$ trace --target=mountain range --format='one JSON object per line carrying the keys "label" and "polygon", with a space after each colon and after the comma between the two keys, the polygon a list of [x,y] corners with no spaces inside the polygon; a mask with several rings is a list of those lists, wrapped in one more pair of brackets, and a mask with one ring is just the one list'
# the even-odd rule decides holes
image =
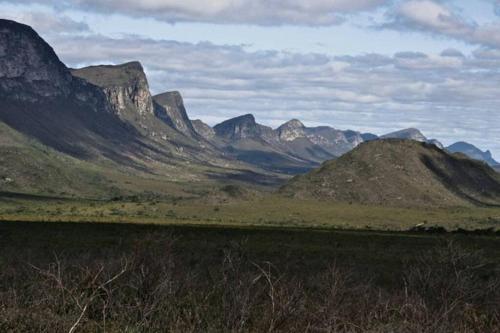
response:
{"label": "mountain range", "polygon": [[490,152],[484,152],[463,141],[445,148],[438,140],[426,138],[418,129],[410,128],[380,136],[351,130],[340,130],[329,126],[307,127],[299,120],[293,119],[274,129],[258,123],[253,115],[248,114],[227,120],[212,127],[199,120],[190,120],[180,92],[172,91],[152,96],[144,69],[138,61],[117,65],[103,65],[74,69],[67,68],[59,59],[53,50],[31,27],[7,20],[0,20],[0,153],[0,191],[51,192],[89,196],[107,193],[132,193],[136,191],[159,191],[171,195],[173,187],[189,197],[190,190],[183,189],[182,182],[187,181],[196,184],[218,184],[222,179],[266,187],[281,184],[292,175],[302,174],[320,166],[326,161],[335,160],[360,146],[371,147],[368,143],[397,139],[404,139],[428,144],[444,154],[460,153],[498,167]]}

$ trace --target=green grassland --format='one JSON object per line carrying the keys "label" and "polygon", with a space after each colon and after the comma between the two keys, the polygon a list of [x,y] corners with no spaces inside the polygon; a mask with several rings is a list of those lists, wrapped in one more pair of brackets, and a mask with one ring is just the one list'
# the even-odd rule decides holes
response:
{"label": "green grassland", "polygon": [[228,186],[221,188],[194,188],[189,196],[160,196],[150,193],[129,197],[119,197],[109,200],[89,200],[27,196],[19,196],[7,194],[0,195],[0,219],[6,221],[96,222],[104,222],[179,225],[211,225],[253,227],[258,226],[333,229],[382,230],[404,231],[422,223],[429,227],[443,227],[449,230],[465,229],[469,230],[486,229],[500,230],[500,208],[481,207],[431,208],[397,208],[391,207],[292,199],[273,194],[266,194],[242,189],[236,186]]}

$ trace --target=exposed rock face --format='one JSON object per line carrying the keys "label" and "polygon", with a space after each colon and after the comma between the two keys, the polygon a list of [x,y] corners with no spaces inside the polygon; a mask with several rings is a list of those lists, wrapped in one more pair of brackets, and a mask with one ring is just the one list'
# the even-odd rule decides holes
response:
{"label": "exposed rock face", "polygon": [[362,142],[363,142],[360,133],[353,131],[345,131],[337,130],[333,128],[325,126],[319,126],[321,127],[309,128],[307,130],[308,135],[307,137],[314,143],[333,154],[339,156],[354,148]]}
{"label": "exposed rock face", "polygon": [[5,97],[22,101],[36,101],[41,98],[55,98],[61,96],[68,96],[71,92],[72,76],[63,63],[61,63],[53,50],[31,27],[7,20],[0,20],[0,92]]}
{"label": "exposed rock face", "polygon": [[30,27],[12,21],[0,20],[0,106],[0,120],[13,129],[39,141],[48,146],[76,157],[89,158],[101,154],[111,158],[120,159],[127,153],[124,148],[121,152],[115,149],[118,139],[120,144],[135,144],[138,134],[113,114],[112,109],[102,89],[80,78],[72,76],[70,71],[59,59],[51,47]]}
{"label": "exposed rock face", "polygon": [[249,138],[256,138],[260,136],[261,132],[260,125],[257,124],[253,115],[249,114],[241,116],[227,120],[215,126],[214,129],[217,136],[227,139],[232,140],[237,140]]}
{"label": "exposed rock face", "polygon": [[293,119],[280,126],[277,130],[280,141],[292,141],[298,138],[306,137],[305,127],[303,123],[296,119]]}
{"label": "exposed rock face", "polygon": [[304,126],[299,120],[294,119],[282,125],[276,130],[278,134],[279,138],[282,142],[292,142],[298,139],[306,138],[314,145],[320,147],[334,156],[338,156],[352,149],[364,141],[359,132],[351,131],[342,131],[327,126],[311,127]]}
{"label": "exposed rock face", "polygon": [[495,160],[494,160],[490,151],[482,151],[478,148],[470,143],[464,142],[456,142],[445,149],[453,153],[460,153],[464,154],[473,159],[479,160],[485,162],[491,166],[499,166],[500,164]]}
{"label": "exposed rock face", "polygon": [[380,137],[382,139],[394,138],[395,139],[404,139],[417,141],[421,142],[425,142],[428,140],[427,139],[418,129],[414,128],[407,128],[409,129],[405,129],[387,134]]}
{"label": "exposed rock face", "polygon": [[94,66],[78,69],[71,71],[74,75],[102,88],[116,113],[121,116],[127,116],[127,112],[136,111],[141,116],[154,114],[153,100],[149,90],[147,79],[142,66],[139,62],[131,62],[125,64],[114,66],[109,65],[101,66]]}
{"label": "exposed rock face", "polygon": [[156,113],[158,117],[169,123],[172,127],[186,135],[191,136],[195,136],[197,132],[196,132],[191,121],[188,117],[183,101],[183,99],[180,93],[176,91],[168,92],[154,96],[153,99],[160,107]]}
{"label": "exposed rock face", "polygon": [[214,138],[216,134],[214,129],[207,124],[202,121],[198,119],[192,121],[192,124],[196,132],[203,137],[208,140],[210,140]]}

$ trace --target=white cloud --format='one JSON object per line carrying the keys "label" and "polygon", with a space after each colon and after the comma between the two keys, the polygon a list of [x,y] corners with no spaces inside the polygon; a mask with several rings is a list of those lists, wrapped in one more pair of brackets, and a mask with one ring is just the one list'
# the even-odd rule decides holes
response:
{"label": "white cloud", "polygon": [[52,12],[35,11],[27,12],[23,11],[3,10],[1,16],[5,19],[9,19],[29,25],[39,32],[52,33],[52,32],[61,33],[68,33],[87,32],[91,30],[86,23],[76,21],[64,15],[56,15]]}
{"label": "white cloud", "polygon": [[401,4],[397,9],[397,14],[405,19],[406,23],[413,24],[419,27],[452,35],[460,35],[470,33],[471,25],[462,18],[443,5],[433,1],[427,0],[412,0]]}
{"label": "white cloud", "polygon": [[389,0],[258,0],[209,0],[201,2],[198,0],[62,0],[3,0],[3,2],[9,2],[17,4],[36,3],[62,8],[80,9],[105,14],[111,13],[120,14],[136,17],[147,17],[169,22],[199,22],[266,25],[302,25],[317,26],[338,24],[343,21],[342,15],[372,9],[378,6],[389,2]]}
{"label": "white cloud", "polygon": [[449,37],[469,43],[498,48],[500,45],[500,24],[496,23],[484,24],[481,25],[474,21],[463,17],[460,12],[451,8],[449,2],[445,1],[440,2],[429,0],[411,0],[404,1],[395,7],[389,10],[387,16],[389,21],[381,25],[381,27],[403,31],[419,31]]}

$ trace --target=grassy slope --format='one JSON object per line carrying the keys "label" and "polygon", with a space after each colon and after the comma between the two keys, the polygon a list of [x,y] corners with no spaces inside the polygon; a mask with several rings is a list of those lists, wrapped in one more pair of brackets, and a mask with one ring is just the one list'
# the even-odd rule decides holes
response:
{"label": "grassy slope", "polygon": [[0,122],[0,191],[24,193],[35,193],[43,195],[93,197],[100,196],[112,191],[112,186],[99,172],[98,168],[88,163],[57,152],[32,140],[13,130]]}
{"label": "grassy slope", "polygon": [[282,189],[282,193],[296,197],[319,199],[403,207],[427,206],[460,206],[478,204],[500,204],[500,176],[485,164],[460,156],[451,155],[434,146],[407,140],[385,140],[365,143],[338,159],[324,163],[321,167],[305,175],[296,177]]}

